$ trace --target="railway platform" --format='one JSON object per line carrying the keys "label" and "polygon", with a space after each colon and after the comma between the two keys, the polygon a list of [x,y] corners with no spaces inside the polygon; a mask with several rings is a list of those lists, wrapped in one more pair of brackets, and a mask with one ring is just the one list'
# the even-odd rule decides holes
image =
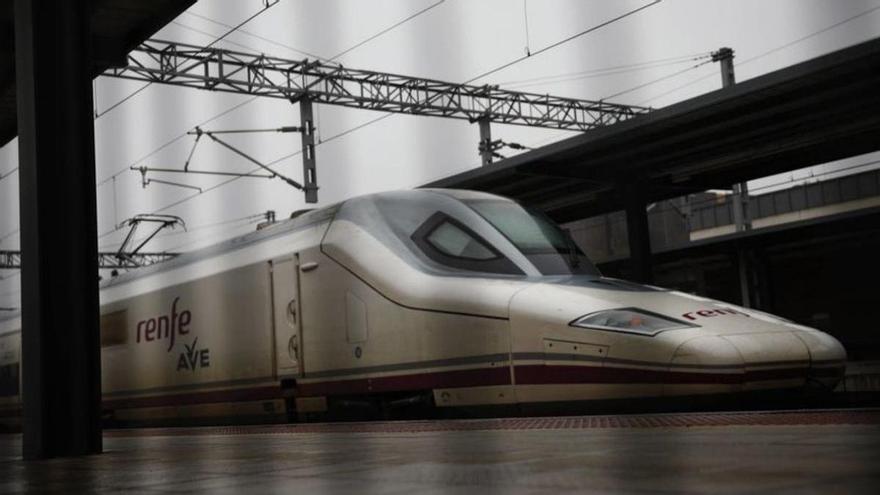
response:
{"label": "railway platform", "polygon": [[0,435],[0,493],[383,493],[398,494],[483,493],[873,493],[880,484],[880,409],[667,414],[493,419],[110,430],[104,432],[104,455],[23,463],[20,458],[20,435]]}

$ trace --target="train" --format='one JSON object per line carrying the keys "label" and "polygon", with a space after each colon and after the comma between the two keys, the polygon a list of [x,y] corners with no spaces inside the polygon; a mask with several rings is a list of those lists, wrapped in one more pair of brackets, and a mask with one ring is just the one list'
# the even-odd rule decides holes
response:
{"label": "train", "polygon": [[[825,333],[766,313],[686,293],[604,277],[568,234],[543,214],[504,197],[467,190],[419,189],[370,194],[298,214],[260,230],[101,282],[102,405],[106,419],[139,422],[202,418],[253,418],[299,420],[317,417],[335,409],[371,404],[381,408],[417,404],[437,411],[479,407],[581,403],[621,399],[720,396],[758,391],[832,389],[843,377],[847,353],[837,339]],[[0,321],[0,415],[9,418],[20,412],[20,316]]]}

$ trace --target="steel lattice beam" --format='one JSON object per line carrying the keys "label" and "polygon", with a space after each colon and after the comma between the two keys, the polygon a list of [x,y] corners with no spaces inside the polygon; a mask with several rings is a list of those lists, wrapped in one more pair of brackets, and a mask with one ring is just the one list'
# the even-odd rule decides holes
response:
{"label": "steel lattice beam", "polygon": [[[178,253],[146,253],[126,254],[120,255],[117,253],[102,252],[98,254],[99,269],[112,269],[135,268],[142,267],[165,261],[178,256]],[[4,250],[0,252],[0,269],[19,269],[21,266],[21,251]]]}
{"label": "steel lattice beam", "polygon": [[484,119],[499,123],[582,131],[616,123],[647,112],[650,108],[503,90],[496,86],[459,84],[408,76],[347,68],[340,65],[311,60],[296,61],[274,57],[158,40],[148,40],[129,52],[126,67],[112,68],[105,72],[106,76],[182,86],[208,90],[281,98],[295,102],[307,97],[312,102],[388,112],[463,119],[473,122]]}

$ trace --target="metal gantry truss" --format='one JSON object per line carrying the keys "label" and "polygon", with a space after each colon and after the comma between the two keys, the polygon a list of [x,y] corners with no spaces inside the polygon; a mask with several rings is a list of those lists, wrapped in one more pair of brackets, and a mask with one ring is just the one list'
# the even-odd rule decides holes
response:
{"label": "metal gantry truss", "polygon": [[347,68],[341,65],[314,60],[291,60],[259,54],[252,54],[211,47],[207,48],[163,40],[147,40],[129,53],[126,67],[110,68],[103,75],[217,91],[281,98],[296,102],[305,97],[318,103],[389,112],[462,119],[474,122],[484,118],[492,122],[557,129],[584,131],[619,122],[650,110],[644,107],[505,90],[489,85],[470,85],[388,73]]}
{"label": "metal gantry truss", "polygon": [[[156,263],[163,262],[178,256],[178,253],[170,253],[166,252],[156,253],[133,253],[135,254],[123,253],[122,257],[118,252],[98,252],[98,258],[99,268],[104,269],[125,269],[142,267],[151,265]],[[21,251],[4,250],[0,252],[0,269],[21,269]]]}
{"label": "metal gantry truss", "polygon": [[224,92],[279,98],[300,104],[303,168],[302,186],[308,204],[317,202],[317,178],[312,103],[396,113],[459,119],[480,123],[480,151],[485,166],[498,154],[490,151],[492,141],[489,123],[497,123],[576,131],[586,131],[617,123],[651,111],[647,107],[505,90],[495,85],[462,84],[381,72],[347,68],[339,64],[307,59],[296,60],[160,40],[147,40],[128,53],[127,65],[108,69],[105,76]]}

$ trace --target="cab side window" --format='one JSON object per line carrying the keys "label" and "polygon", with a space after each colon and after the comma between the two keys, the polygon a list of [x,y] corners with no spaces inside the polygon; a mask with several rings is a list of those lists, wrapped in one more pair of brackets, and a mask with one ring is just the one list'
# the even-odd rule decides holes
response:
{"label": "cab side window", "polygon": [[437,226],[431,233],[427,235],[426,240],[437,250],[447,255],[466,259],[481,260],[491,260],[499,256],[490,248],[461,228],[449,221],[444,221]]}
{"label": "cab side window", "polygon": [[412,239],[425,255],[434,261],[456,269],[479,272],[522,275],[523,273],[515,264],[505,257],[495,248],[466,226],[448,215],[438,212],[433,215],[412,234]]}

